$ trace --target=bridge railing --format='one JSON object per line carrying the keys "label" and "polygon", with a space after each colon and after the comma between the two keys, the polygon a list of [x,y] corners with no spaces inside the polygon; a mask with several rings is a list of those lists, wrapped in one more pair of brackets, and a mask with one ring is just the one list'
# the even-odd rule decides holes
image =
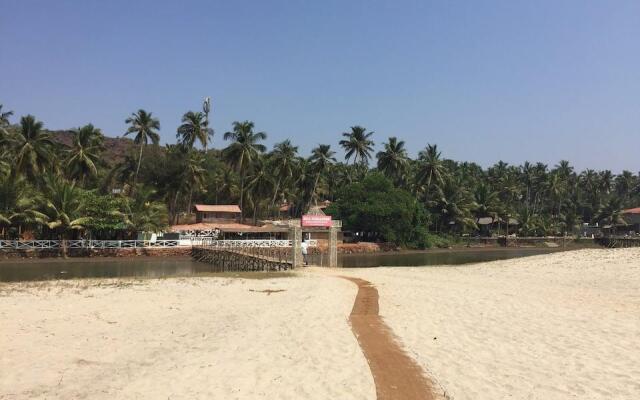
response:
{"label": "bridge railing", "polygon": [[[109,249],[132,248],[168,248],[186,246],[206,246],[230,248],[270,248],[291,247],[291,240],[215,240],[211,238],[194,238],[190,240],[157,240],[153,241],[147,240],[66,240],[66,246],[70,249]],[[36,250],[59,249],[62,247],[62,240],[0,240],[0,250]],[[317,246],[317,240],[308,241],[310,246]]]}
{"label": "bridge railing", "polygon": [[[68,249],[91,249],[146,248],[165,248],[176,247],[185,245],[178,240],[158,240],[154,241],[142,240],[67,240],[66,243]],[[0,240],[0,250],[35,250],[58,249],[62,247],[62,240]]]}
{"label": "bridge railing", "polygon": [[[260,248],[264,247],[268,248],[273,247],[292,247],[292,240],[270,240],[266,239],[246,240],[219,240],[203,238],[198,239],[192,239],[191,241],[194,246],[199,245],[203,246],[227,248]],[[309,240],[308,242],[310,247],[314,247],[318,245],[317,240]]]}

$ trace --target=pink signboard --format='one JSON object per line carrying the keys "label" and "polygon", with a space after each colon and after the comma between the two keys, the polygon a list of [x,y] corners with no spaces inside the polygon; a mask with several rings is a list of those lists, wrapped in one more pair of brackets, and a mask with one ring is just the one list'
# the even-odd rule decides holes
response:
{"label": "pink signboard", "polygon": [[301,223],[303,227],[332,227],[332,217],[324,215],[306,215],[302,215]]}

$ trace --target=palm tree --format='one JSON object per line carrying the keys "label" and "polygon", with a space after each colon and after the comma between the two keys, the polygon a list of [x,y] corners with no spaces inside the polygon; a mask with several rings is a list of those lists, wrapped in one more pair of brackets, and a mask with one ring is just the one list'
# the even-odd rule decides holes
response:
{"label": "palm tree", "polygon": [[384,150],[377,153],[376,157],[378,158],[377,168],[399,185],[408,170],[408,159],[407,152],[405,148],[405,142],[394,137],[390,137],[387,143],[384,143]]}
{"label": "palm tree", "polygon": [[22,232],[22,227],[32,225],[41,225],[46,223],[47,217],[38,210],[38,205],[39,197],[37,192],[30,190],[23,178],[19,177],[5,176],[0,181],[0,224],[2,227],[2,237],[6,238],[8,228],[12,226],[17,226],[18,230],[18,238]]}
{"label": "palm tree", "polygon": [[67,166],[71,177],[76,178],[80,177],[83,187],[84,185],[86,176],[97,176],[97,170],[96,164],[99,162],[101,153],[104,148],[103,145],[104,138],[100,130],[95,128],[91,123],[73,131],[73,136],[71,148],[68,151]]}
{"label": "palm tree", "polygon": [[58,231],[61,239],[63,256],[67,258],[67,246],[66,242],[69,238],[70,233],[73,231],[83,230],[86,223],[90,222],[90,217],[82,216],[81,211],[83,206],[81,192],[76,186],[74,182],[70,182],[58,176],[49,175],[46,179],[46,183],[44,191],[45,197],[43,208],[44,213],[48,218],[47,224],[49,228]]}
{"label": "palm tree", "polygon": [[452,228],[458,226],[464,229],[468,228],[477,229],[477,225],[475,219],[472,214],[472,210],[476,209],[477,205],[465,187],[460,183],[458,179],[452,177],[445,180],[443,186],[434,186],[434,196],[429,202],[433,211],[434,211],[440,222],[440,226],[444,225]]}
{"label": "palm tree", "polygon": [[188,207],[187,212],[191,212],[192,206],[193,193],[194,189],[201,189],[203,186],[206,174],[206,170],[204,167],[204,158],[201,153],[190,150],[186,156],[184,174],[184,179],[183,181],[189,191]]}
{"label": "palm tree", "polygon": [[417,173],[417,180],[421,185],[425,185],[427,191],[431,189],[432,183],[442,186],[448,174],[448,172],[441,157],[441,153],[437,150],[437,145],[429,145],[419,153],[418,158],[419,165]]}
{"label": "palm tree", "polygon": [[330,145],[320,145],[313,149],[310,159],[311,168],[315,175],[313,187],[311,194],[311,197],[317,200],[316,195],[318,184],[321,174],[328,170],[329,167],[336,161],[334,155],[336,153],[331,150]]}
{"label": "palm tree", "polygon": [[490,217],[495,220],[503,211],[497,192],[492,190],[487,183],[482,183],[476,187],[474,194],[474,200],[476,204],[475,213],[477,217]]}
{"label": "palm tree", "polygon": [[271,169],[263,159],[263,157],[258,157],[253,165],[251,174],[248,178],[247,189],[247,194],[253,205],[253,212],[254,224],[256,224],[262,198],[267,198],[273,189],[273,180],[271,176]]}
{"label": "palm tree", "polygon": [[9,117],[13,115],[13,111],[9,111],[5,112],[2,111],[3,106],[4,105],[0,104],[0,128],[10,125]]}
{"label": "palm tree", "polygon": [[166,205],[152,200],[156,194],[155,190],[145,187],[143,187],[136,191],[132,200],[127,202],[129,215],[128,222],[132,229],[139,232],[159,232],[168,226],[168,215]]}
{"label": "palm tree", "polygon": [[294,171],[298,166],[298,159],[297,157],[298,147],[292,145],[289,139],[288,139],[280,143],[274,144],[274,149],[271,155],[271,162],[274,170],[274,174],[276,177],[276,183],[271,204],[273,208],[282,183],[292,178]]}
{"label": "palm tree", "polygon": [[234,130],[224,133],[224,140],[229,140],[233,141],[228,147],[223,150],[223,156],[229,165],[239,171],[240,175],[240,197],[241,221],[244,222],[244,213],[243,206],[245,187],[245,179],[249,168],[256,159],[266,150],[265,146],[258,142],[266,139],[267,135],[263,132],[254,132],[254,123],[250,121],[240,122],[236,121],[232,124]]}
{"label": "palm tree", "polygon": [[124,135],[135,134],[134,143],[140,146],[138,162],[134,179],[134,188],[137,181],[141,163],[144,148],[150,140],[155,145],[159,144],[160,137],[157,132],[160,128],[160,123],[158,119],[153,117],[152,113],[141,109],[136,113],[132,113],[130,117],[125,120],[125,123],[130,125]]}
{"label": "palm tree", "polygon": [[342,146],[346,153],[344,158],[348,161],[353,155],[353,161],[355,165],[359,159],[362,163],[367,164],[373,150],[374,141],[370,139],[374,132],[366,132],[366,128],[359,126],[352,126],[350,132],[345,132],[341,135],[346,138],[338,143]]}
{"label": "palm tree", "polygon": [[611,197],[600,209],[596,215],[595,220],[602,226],[610,225],[615,235],[617,225],[626,225],[627,223],[623,217],[622,208],[622,200],[617,197]]}
{"label": "palm tree", "polygon": [[31,114],[21,118],[20,123],[21,127],[20,131],[14,134],[6,136],[3,141],[10,150],[13,155],[13,173],[17,174],[21,173],[31,179],[34,179],[50,169],[51,165],[54,143],[51,135],[42,131],[43,124],[35,119]]}
{"label": "palm tree", "polygon": [[177,136],[183,144],[190,148],[194,146],[196,140],[200,142],[206,152],[209,143],[209,139],[213,139],[213,129],[208,128],[205,113],[189,111],[182,116],[182,123],[177,130]]}

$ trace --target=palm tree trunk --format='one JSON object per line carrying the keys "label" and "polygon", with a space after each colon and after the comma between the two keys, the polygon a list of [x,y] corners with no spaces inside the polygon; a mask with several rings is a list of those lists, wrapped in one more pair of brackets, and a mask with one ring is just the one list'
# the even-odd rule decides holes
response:
{"label": "palm tree trunk", "polygon": [[275,203],[280,185],[281,183],[281,177],[278,177],[278,178],[275,189],[274,190],[274,194],[271,203],[271,208],[273,209],[275,205]]}
{"label": "palm tree trunk", "polygon": [[244,223],[244,210],[243,206],[244,194],[244,188],[245,172],[243,168],[241,171],[241,179],[240,196],[240,200],[239,204],[241,211],[241,223]]}
{"label": "palm tree trunk", "polygon": [[140,145],[140,149],[138,163],[134,179],[134,188],[135,188],[137,181],[139,172],[141,165],[141,161],[143,153],[143,148],[144,146],[142,142]]}

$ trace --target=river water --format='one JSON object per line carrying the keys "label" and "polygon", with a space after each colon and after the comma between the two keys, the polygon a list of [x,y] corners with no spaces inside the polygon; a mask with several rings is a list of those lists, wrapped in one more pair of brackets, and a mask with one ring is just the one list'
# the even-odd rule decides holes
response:
{"label": "river water", "polygon": [[[211,265],[193,261],[189,258],[181,257],[168,258],[152,257],[140,257],[136,258],[71,258],[66,260],[54,259],[7,261],[0,262],[0,281],[8,282],[82,278],[106,278],[129,277],[160,278],[174,276],[189,276],[211,274],[214,270]],[[344,267],[412,266],[424,266],[462,264],[505,259],[548,253],[558,250],[534,248],[519,248],[511,249],[501,248],[494,249],[430,250],[426,251],[339,255],[339,264]],[[227,273],[222,276],[233,276],[246,273]]]}

